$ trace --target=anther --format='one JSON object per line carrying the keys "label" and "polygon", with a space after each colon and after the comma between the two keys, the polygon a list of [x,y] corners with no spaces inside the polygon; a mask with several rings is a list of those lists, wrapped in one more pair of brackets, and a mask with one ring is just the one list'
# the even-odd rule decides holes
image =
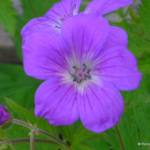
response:
{"label": "anther", "polygon": [[91,79],[90,71],[91,71],[84,62],[81,66],[82,67],[78,67],[74,65],[72,66],[73,70],[71,73],[70,73],[73,79],[73,82],[75,82],[79,84],[81,84],[83,82],[89,80],[87,79]]}

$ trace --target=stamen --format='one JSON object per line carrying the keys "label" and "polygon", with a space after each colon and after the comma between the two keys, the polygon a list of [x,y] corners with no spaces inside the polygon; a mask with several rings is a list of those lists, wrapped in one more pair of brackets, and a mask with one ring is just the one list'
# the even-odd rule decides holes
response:
{"label": "stamen", "polygon": [[91,74],[90,73],[91,71],[85,63],[84,63],[79,67],[74,65],[72,66],[73,70],[70,74],[71,74],[73,81],[74,82],[78,83],[79,84],[83,83],[83,82],[91,79]]}

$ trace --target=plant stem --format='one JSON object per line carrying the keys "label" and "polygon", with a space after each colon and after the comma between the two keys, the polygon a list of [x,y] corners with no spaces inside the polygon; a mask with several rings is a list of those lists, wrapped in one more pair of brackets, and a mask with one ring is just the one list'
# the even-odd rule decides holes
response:
{"label": "plant stem", "polygon": [[116,134],[118,137],[119,142],[120,146],[120,148],[121,150],[125,150],[125,145],[124,144],[123,137],[122,137],[118,126],[116,126],[115,129]]}
{"label": "plant stem", "polygon": [[[15,139],[3,140],[0,140],[0,144],[13,144],[26,143],[30,142],[30,138],[19,138]],[[35,143],[36,142],[43,143],[49,143],[47,144],[51,143],[56,144],[52,142],[53,141],[42,139],[34,138]]]}
{"label": "plant stem", "polygon": [[12,122],[14,124],[27,128],[30,130],[34,129],[33,128],[33,126],[24,121],[17,119],[13,119]]}
{"label": "plant stem", "polygon": [[46,135],[49,139],[51,141],[56,144],[60,145],[61,146],[65,149],[69,149],[70,147],[65,143],[60,140],[56,137],[50,134],[46,131],[39,128],[33,126],[33,125],[22,120],[17,119],[14,119],[13,118],[12,123],[26,128],[30,130],[32,135],[31,137],[30,135],[30,147],[32,147],[32,149],[30,150],[34,150],[34,144],[33,146],[34,142],[34,138],[33,135],[37,134],[41,134]]}
{"label": "plant stem", "polygon": [[30,150],[35,150],[35,136],[34,138],[35,134],[34,136],[35,133],[34,132],[36,131],[32,130],[31,129],[30,136]]}
{"label": "plant stem", "polygon": [[58,139],[54,136],[50,134],[46,131],[33,126],[33,125],[26,122],[22,120],[16,119],[14,119],[12,120],[13,124],[14,124],[24,127],[30,130],[34,130],[35,135],[36,133],[40,133],[45,135],[49,137],[51,140],[55,140],[56,141],[60,139]]}

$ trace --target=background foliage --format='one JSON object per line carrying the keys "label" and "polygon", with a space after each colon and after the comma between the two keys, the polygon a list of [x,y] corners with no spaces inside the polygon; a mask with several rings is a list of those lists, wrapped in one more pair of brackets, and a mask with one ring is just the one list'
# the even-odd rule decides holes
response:
{"label": "background foliage", "polygon": [[[129,46],[132,51],[136,56],[138,60],[140,69],[143,74],[143,78],[141,86],[138,90],[126,93],[126,92],[123,93],[125,100],[126,109],[121,121],[118,127],[125,146],[125,150],[150,150],[150,146],[141,146],[137,144],[140,142],[150,143],[150,68],[150,12],[150,0],[142,0],[142,4],[138,7],[138,13],[136,13],[131,7],[125,12],[120,10],[116,13],[123,19],[118,22],[113,22],[113,24],[123,27],[127,31],[129,35]],[[29,122],[33,123],[37,126],[42,128],[57,136],[63,135],[63,139],[68,140],[71,144],[73,150],[121,150],[117,134],[115,129],[111,129],[104,133],[100,134],[95,134],[90,132],[83,128],[80,122],[68,127],[59,127],[55,128],[49,125],[46,121],[39,119],[35,118],[33,111],[34,101],[34,93],[40,82],[26,76],[23,71],[22,65],[18,64],[0,64],[0,103],[6,104],[15,117],[23,119]],[[9,34],[13,40],[16,46],[16,52],[21,62],[21,43],[20,30],[27,21],[34,17],[42,15],[49,9],[56,0],[44,0],[44,2],[41,0],[20,0],[23,8],[23,13],[21,16],[14,8],[11,0],[0,0],[0,22]],[[12,126],[8,129],[0,129],[0,139],[6,139],[10,138],[27,137],[29,132],[29,131],[23,128],[16,126]],[[14,145],[10,144],[0,144],[0,150],[27,150],[29,145],[25,143],[23,144]],[[58,150],[58,146],[51,144],[42,144],[36,143],[36,150],[47,150],[51,149],[54,150]]]}

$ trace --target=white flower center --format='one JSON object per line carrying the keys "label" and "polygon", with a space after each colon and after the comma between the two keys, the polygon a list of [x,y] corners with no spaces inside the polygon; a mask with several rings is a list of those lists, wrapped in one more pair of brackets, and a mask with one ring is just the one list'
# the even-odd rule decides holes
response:
{"label": "white flower center", "polygon": [[90,85],[94,83],[95,84],[96,84],[100,85],[101,83],[99,76],[97,76],[96,71],[95,73],[94,66],[93,67],[92,62],[86,59],[84,59],[84,62],[79,61],[75,58],[77,57],[73,57],[73,58],[69,60],[68,58],[68,63],[69,65],[67,70],[60,75],[64,78],[62,78],[62,82],[68,84],[68,83],[72,85],[73,84],[81,94],[84,93],[85,89],[90,86]]}
{"label": "white flower center", "polygon": [[78,84],[82,84],[83,82],[91,79],[91,73],[90,75],[91,70],[90,69],[86,64],[83,64],[79,67],[74,65],[73,67],[72,65],[72,69],[70,73],[70,74],[74,83],[75,82]]}

